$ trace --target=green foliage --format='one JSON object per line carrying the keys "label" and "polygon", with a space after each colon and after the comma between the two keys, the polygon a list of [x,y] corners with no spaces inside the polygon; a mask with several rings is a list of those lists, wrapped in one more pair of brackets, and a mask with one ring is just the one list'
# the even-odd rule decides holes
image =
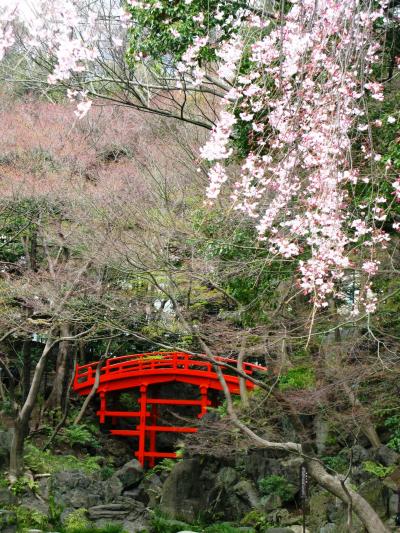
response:
{"label": "green foliage", "polygon": [[88,528],[81,530],[76,533],[126,533],[123,528],[122,524],[116,523],[108,523],[101,527],[96,527],[92,526]]}
{"label": "green foliage", "polygon": [[101,527],[97,527],[90,523],[88,526],[72,530],[71,533],[125,533],[122,524],[116,523],[108,523]]}
{"label": "green foliage", "polygon": [[379,463],[377,463],[373,461],[367,461],[363,463],[363,470],[366,472],[370,473],[379,478],[382,479],[386,477],[392,473],[396,468],[396,466],[394,465],[387,466],[387,467]]}
{"label": "green foliage", "polygon": [[238,220],[233,217],[227,218],[225,213],[215,209],[210,213],[201,208],[193,210],[192,221],[197,237],[193,240],[193,244],[206,261],[212,260],[215,264],[214,273],[216,285],[222,287],[237,303],[238,312],[231,313],[232,303],[225,304],[227,311],[223,310],[223,304],[217,304],[219,315],[224,318],[224,312],[245,327],[261,323],[268,323],[271,309],[275,309],[279,300],[277,293],[293,274],[293,266],[279,260],[268,261],[268,268],[265,267],[268,250],[259,243],[255,229],[249,222]]}
{"label": "green foliage", "polygon": [[326,442],[325,440],[326,445],[331,446],[336,446],[338,443],[338,439],[337,435],[334,434],[330,432],[326,438]]}
{"label": "green foliage", "polygon": [[296,368],[289,369],[286,374],[282,375],[279,380],[279,387],[282,391],[290,389],[312,389],[315,385],[315,373],[313,368],[301,366]]}
{"label": "green foliage", "polygon": [[340,453],[332,456],[325,456],[321,458],[325,465],[329,468],[339,473],[345,473],[348,468],[348,460],[344,453]]}
{"label": "green foliage", "polygon": [[101,468],[99,464],[100,457],[94,456],[88,456],[82,459],[76,457],[71,455],[57,455],[53,454],[49,451],[43,451],[29,443],[26,447],[25,457],[25,464],[33,473],[51,473],[69,470],[81,470],[88,473],[99,471]]}
{"label": "green foliage", "polygon": [[112,523],[106,524],[101,527],[97,527],[92,524],[89,520],[87,516],[87,510],[84,508],[80,508],[75,510],[68,515],[65,521],[64,525],[64,529],[65,533],[124,533],[123,526],[117,523]]}
{"label": "green foliage", "polygon": [[119,399],[119,405],[125,410],[131,411],[135,411],[137,410],[139,405],[137,400],[131,393],[125,392],[120,394]]}
{"label": "green foliage", "polygon": [[54,526],[58,527],[61,523],[61,516],[64,509],[64,508],[61,504],[57,504],[55,500],[53,495],[50,494],[50,495],[48,499],[48,514],[49,522]]}
{"label": "green foliage", "polygon": [[[219,8],[224,20],[231,15],[235,15],[243,4],[236,0],[232,0],[228,2],[221,2],[217,0],[194,0],[189,4],[181,0],[172,2],[168,0],[147,0],[146,4],[151,6],[149,10],[127,5],[135,22],[130,32],[130,42],[129,57],[132,61],[136,61],[142,57],[146,58],[151,57],[161,65],[163,61],[168,65],[179,60],[193,42],[196,36],[203,37],[215,32],[214,29],[219,25],[218,36],[220,41],[227,40],[236,30],[231,24],[221,25],[221,21],[215,19],[214,12]],[[207,45],[200,50],[199,57],[205,60],[215,59],[215,46]],[[193,18],[200,16],[204,14],[204,25]]]}
{"label": "green foliage", "polygon": [[[368,183],[359,183],[352,188],[352,202],[356,210],[360,210],[359,206],[365,204],[369,205],[373,197],[377,194],[382,197],[385,197],[387,202],[390,207],[388,211],[388,217],[385,226],[386,231],[392,231],[390,222],[397,220],[400,215],[400,204],[393,202],[393,188],[392,184],[394,177],[400,172],[400,144],[398,140],[400,129],[400,114],[398,110],[398,85],[394,82],[387,85],[385,92],[385,100],[382,102],[370,101],[368,105],[368,116],[370,123],[375,124],[375,121],[380,121],[380,127],[372,126],[371,131],[364,134],[367,139],[371,134],[374,150],[382,156],[380,161],[377,165],[379,169],[380,178],[378,182],[372,180]],[[354,154],[355,158],[359,157],[361,153],[360,148],[365,139],[361,138],[359,145],[355,144]],[[385,167],[390,160],[390,170],[386,171]],[[396,122],[389,122],[388,117],[394,117]],[[361,161],[359,165],[364,165]]]}
{"label": "green foliage", "polygon": [[277,475],[271,475],[259,480],[258,484],[260,491],[263,495],[267,495],[274,494],[280,497],[284,501],[290,501],[294,496],[298,489],[292,484],[287,481],[284,477]]}
{"label": "green foliage", "polygon": [[44,514],[36,510],[31,509],[23,506],[24,505],[11,506],[11,509],[16,513],[17,519],[17,525],[18,531],[23,531],[32,528],[46,530],[48,527],[48,517]]}
{"label": "green foliage", "polygon": [[[178,520],[173,520],[163,516],[155,511],[152,515],[151,520],[152,529],[153,533],[177,533],[181,531],[187,530],[194,531],[193,526]],[[196,530],[199,531],[199,529]]]}
{"label": "green foliage", "polygon": [[12,493],[17,496],[22,495],[30,491],[36,493],[39,487],[37,482],[30,478],[26,476],[21,476],[12,484],[11,489]]}
{"label": "green foliage", "polygon": [[218,524],[214,524],[205,528],[203,533],[239,533],[243,530],[228,523],[220,523]]}
{"label": "green foliage", "polygon": [[384,425],[391,430],[391,436],[386,445],[397,452],[400,452],[400,415],[395,415],[390,417],[385,420]]}
{"label": "green foliage", "polygon": [[254,527],[256,531],[262,531],[268,527],[272,527],[268,520],[266,516],[263,512],[256,510],[252,510],[244,516],[241,521],[241,525],[246,526],[250,526]]}
{"label": "green foliage", "polygon": [[64,524],[66,533],[79,533],[83,530],[90,528],[91,524],[87,516],[87,509],[83,508],[79,508],[71,512],[67,517]]}
{"label": "green foliage", "polygon": [[15,528],[11,527],[17,525],[17,521],[16,516],[11,513],[7,513],[3,514],[0,513],[0,529],[1,531],[6,530],[11,531]]}
{"label": "green foliage", "polygon": [[115,467],[110,464],[101,467],[100,473],[102,480],[106,480],[110,478],[111,478],[115,471]]}
{"label": "green foliage", "polygon": [[14,410],[13,403],[10,398],[5,398],[0,401],[0,412],[4,413],[4,414],[9,416],[13,416],[14,412]]}
{"label": "green foliage", "polygon": [[150,477],[152,474],[165,472],[169,473],[177,463],[178,461],[179,460],[168,458],[164,458],[151,469],[146,472],[145,477]]}
{"label": "green foliage", "polygon": [[[224,400],[213,410],[221,417],[226,417],[228,414],[227,408],[227,404],[226,400]],[[239,407],[241,404],[241,398],[237,396],[236,396],[232,398],[232,402],[234,407]],[[254,391],[251,392],[254,394]]]}
{"label": "green foliage", "polygon": [[92,432],[88,426],[84,424],[81,424],[70,427],[64,428],[62,433],[59,438],[64,442],[73,447],[77,445],[89,446],[93,448],[99,448],[100,446],[98,439],[94,436]]}
{"label": "green foliage", "polygon": [[176,343],[178,348],[182,350],[189,349],[193,349],[193,346],[196,340],[194,336],[192,335],[180,335],[180,336]]}

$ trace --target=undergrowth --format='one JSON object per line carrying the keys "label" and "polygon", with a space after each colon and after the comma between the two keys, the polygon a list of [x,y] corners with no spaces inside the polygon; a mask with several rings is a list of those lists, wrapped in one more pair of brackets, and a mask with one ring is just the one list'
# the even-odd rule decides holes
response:
{"label": "undergrowth", "polygon": [[59,455],[53,454],[49,451],[43,451],[32,444],[27,444],[24,459],[26,467],[35,473],[53,473],[68,470],[80,470],[89,473],[102,470],[101,469],[99,462],[102,458],[98,456],[86,456],[81,458],[71,455]]}

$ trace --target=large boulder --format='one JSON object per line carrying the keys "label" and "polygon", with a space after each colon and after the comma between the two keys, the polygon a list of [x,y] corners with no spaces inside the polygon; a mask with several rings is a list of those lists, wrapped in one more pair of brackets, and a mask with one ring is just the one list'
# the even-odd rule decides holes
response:
{"label": "large boulder", "polygon": [[19,506],[20,506],[34,513],[44,516],[46,516],[48,512],[48,507],[47,503],[43,500],[41,500],[36,497],[31,493],[28,493],[18,498]]}
{"label": "large boulder", "polygon": [[104,483],[96,474],[88,474],[81,471],[66,471],[62,472],[58,472],[52,475],[51,484],[51,493],[54,499],[54,503],[63,507],[76,509],[81,508],[87,508],[104,503],[105,497],[105,492]]}
{"label": "large boulder", "polygon": [[53,496],[55,504],[60,505],[65,509],[91,508],[95,506],[114,502],[122,495],[123,485],[118,477],[113,476],[107,480],[103,481],[100,477],[98,473],[86,473],[82,471],[66,471],[53,474],[50,482],[49,493]]}
{"label": "large boulder", "polygon": [[12,493],[8,487],[0,487],[0,506],[7,506],[12,504],[16,502],[16,498],[14,494]]}
{"label": "large boulder", "polygon": [[251,481],[246,479],[241,479],[238,483],[234,485],[232,489],[234,494],[238,496],[249,508],[258,508],[260,505],[260,501],[259,496],[257,490],[254,485]]}
{"label": "large boulder", "polygon": [[51,477],[50,475],[48,476],[44,476],[39,478],[35,478],[38,484],[38,493],[41,498],[47,501],[49,499],[51,488]]}
{"label": "large boulder", "polygon": [[352,456],[353,464],[361,464],[367,460],[371,458],[371,451],[367,449],[358,444],[357,444],[352,447]]}
{"label": "large boulder", "polygon": [[278,509],[282,507],[282,499],[276,494],[270,494],[267,496],[265,496],[261,498],[260,503],[262,508],[265,512],[269,512]]}
{"label": "large boulder", "polygon": [[132,457],[132,445],[127,440],[119,438],[115,438],[109,435],[101,435],[101,441],[102,453],[106,456],[112,456],[113,464],[117,467],[122,467],[126,463],[130,461]]}
{"label": "large boulder", "polygon": [[144,475],[143,467],[139,461],[135,459],[133,459],[126,463],[119,469],[113,474],[112,478],[117,478],[122,485],[123,489],[128,489],[138,484],[142,479]]}
{"label": "large boulder", "polygon": [[338,530],[336,525],[332,523],[327,523],[319,529],[319,533],[338,533]]}
{"label": "large boulder", "polygon": [[309,522],[311,527],[313,531],[317,531],[327,523],[329,519],[329,514],[333,507],[335,507],[335,498],[331,494],[326,491],[319,491],[312,494],[309,500]]}
{"label": "large boulder", "polygon": [[247,454],[238,456],[236,461],[236,465],[242,472],[243,470],[245,476],[253,479],[258,480],[271,475],[281,475],[282,472],[281,461],[286,457],[278,452],[260,449],[250,449]]}
{"label": "large boulder", "polygon": [[392,516],[396,515],[398,511],[399,496],[396,492],[392,492],[390,495],[389,500],[389,515]]}
{"label": "large boulder", "polygon": [[227,521],[238,521],[245,515],[254,508],[260,508],[260,500],[258,492],[252,480],[244,478],[238,474],[236,470],[228,466],[216,471],[214,477],[212,472],[208,472],[205,468],[202,473],[202,478],[209,481],[206,485],[208,506],[208,514],[210,519],[213,518],[213,513]]}
{"label": "large boulder", "polygon": [[131,519],[128,515],[128,518],[122,522],[123,531],[127,533],[142,533],[148,531],[149,526],[149,522],[148,518],[143,517]]}
{"label": "large boulder", "polygon": [[152,473],[144,478],[137,487],[123,492],[123,495],[134,499],[142,502],[146,505],[151,508],[156,508],[159,504],[162,496],[163,482],[160,476],[156,473]]}
{"label": "large boulder", "polygon": [[101,527],[111,522],[121,525],[124,531],[128,533],[139,533],[149,528],[149,514],[143,503],[121,497],[121,502],[95,506],[88,509],[88,515],[90,519],[97,527]]}
{"label": "large boulder", "polygon": [[364,497],[373,508],[379,515],[382,518],[387,518],[388,514],[390,493],[388,488],[384,485],[381,480],[377,479],[370,479],[370,480],[362,484],[359,489],[359,494]]}
{"label": "large boulder", "polygon": [[299,485],[300,468],[304,461],[301,457],[294,456],[280,461],[280,470],[279,474],[286,479],[287,482],[297,486]]}
{"label": "large boulder", "polygon": [[374,450],[372,457],[376,462],[381,463],[386,466],[390,466],[398,463],[400,457],[398,453],[384,445]]}
{"label": "large boulder", "polygon": [[204,511],[207,505],[207,493],[210,487],[204,487],[201,481],[202,466],[197,459],[190,459],[179,462],[175,465],[163,486],[160,508],[162,512],[171,518],[185,521],[186,522],[194,522],[201,511]]}
{"label": "large boulder", "polygon": [[130,511],[123,523],[123,529],[128,533],[140,533],[144,531],[149,531],[150,517],[148,509],[140,502],[135,502],[131,507]]}
{"label": "large boulder", "polygon": [[235,485],[239,479],[238,473],[233,467],[228,466],[226,467],[222,467],[218,472],[216,478],[216,484],[221,487],[229,487]]}
{"label": "large boulder", "polygon": [[112,521],[119,520],[127,517],[131,510],[131,506],[123,503],[113,503],[109,504],[104,504],[95,506],[88,509],[88,516],[90,520],[94,521],[102,519],[106,519],[111,522]]}
{"label": "large boulder", "polygon": [[122,494],[123,490],[123,484],[118,477],[113,476],[102,483],[104,496],[104,502],[112,502],[116,500]]}
{"label": "large boulder", "polygon": [[397,493],[400,489],[400,467],[396,467],[394,471],[391,474],[384,478],[383,483],[386,486],[392,490]]}
{"label": "large boulder", "polygon": [[[260,498],[254,481],[240,473],[232,467],[202,457],[186,459],[176,464],[163,484],[160,505],[160,510],[171,518],[193,523],[200,515],[211,521],[216,518],[233,522],[241,520],[248,512],[255,508],[261,508]],[[157,498],[157,487],[155,487],[155,495]]]}

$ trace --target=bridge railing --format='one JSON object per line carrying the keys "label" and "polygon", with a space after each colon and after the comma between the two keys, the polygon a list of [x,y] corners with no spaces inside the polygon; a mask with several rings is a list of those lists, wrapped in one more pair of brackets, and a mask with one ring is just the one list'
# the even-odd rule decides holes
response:
{"label": "bridge railing", "polygon": [[[150,352],[152,353],[134,354],[116,357],[108,359],[106,361],[100,370],[100,381],[111,379],[116,379],[118,374],[121,378],[125,375],[137,372],[155,372],[164,369],[172,369],[180,371],[197,371],[215,374],[215,370],[212,363],[206,360],[198,359],[194,356],[181,352]],[[76,389],[89,386],[94,382],[96,370],[99,363],[94,362],[84,365],[77,365],[75,374],[74,387]],[[223,371],[225,375],[236,375],[234,371],[238,362],[235,359],[222,357],[215,357],[216,362],[220,362],[230,366],[223,365]],[[264,368],[252,363],[244,362],[242,368],[246,374],[250,375],[256,370],[265,370]]]}

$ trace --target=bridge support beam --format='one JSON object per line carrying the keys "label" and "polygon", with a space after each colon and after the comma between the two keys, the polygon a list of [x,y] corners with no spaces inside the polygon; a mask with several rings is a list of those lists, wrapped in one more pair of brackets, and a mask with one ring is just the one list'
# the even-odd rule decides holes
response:
{"label": "bridge support beam", "polygon": [[208,387],[203,385],[204,386],[200,386],[201,400],[201,410],[198,416],[198,418],[202,418],[206,413],[207,411],[207,407],[209,403],[208,398]]}
{"label": "bridge support beam", "polygon": [[140,385],[140,397],[139,401],[140,405],[139,431],[139,439],[138,454],[137,456],[140,463],[144,466],[145,451],[146,429],[147,397],[147,385]]}
{"label": "bridge support beam", "polygon": [[101,393],[100,391],[100,406],[99,417],[100,423],[104,423],[105,422],[106,402],[106,393],[102,391]]}
{"label": "bridge support beam", "polygon": [[[154,455],[156,451],[156,430],[152,429],[154,430],[149,430],[150,434],[150,448],[149,452],[153,454],[149,459],[149,465],[152,469],[155,465],[155,457]],[[156,404],[152,404],[151,409],[151,413],[150,418],[151,422],[151,426],[156,426],[157,424],[157,406]]]}

